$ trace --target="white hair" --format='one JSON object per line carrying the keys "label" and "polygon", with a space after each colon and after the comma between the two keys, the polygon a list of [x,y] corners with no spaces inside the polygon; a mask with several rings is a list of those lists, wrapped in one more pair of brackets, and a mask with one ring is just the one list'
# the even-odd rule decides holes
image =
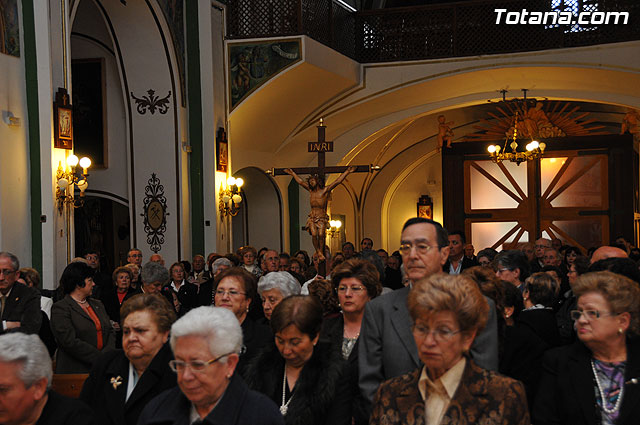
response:
{"label": "white hair", "polygon": [[212,272],[215,274],[221,266],[233,267],[231,266],[233,266],[232,262],[228,259],[224,257],[223,257],[216,259],[212,264]]}
{"label": "white hair", "polygon": [[258,292],[261,296],[264,291],[267,291],[273,289],[278,289],[284,298],[293,295],[299,295],[301,290],[300,284],[291,274],[285,271],[280,271],[278,272],[271,272],[261,277],[258,283]]}
{"label": "white hair", "polygon": [[[191,310],[173,324],[171,328],[170,344],[174,353],[177,341],[180,337],[197,336],[201,337],[207,341],[211,355],[215,357],[232,353],[241,353],[243,339],[241,327],[236,317],[230,310],[221,307],[203,306]],[[226,363],[227,357],[220,359],[221,362]]]}
{"label": "white hair", "polygon": [[46,347],[37,335],[28,335],[20,332],[17,332],[0,335],[0,362],[7,363],[15,362],[21,364],[21,369],[18,374],[19,378],[28,389],[39,380],[43,378],[47,378],[47,390],[51,385],[53,372],[52,369],[52,362]]}

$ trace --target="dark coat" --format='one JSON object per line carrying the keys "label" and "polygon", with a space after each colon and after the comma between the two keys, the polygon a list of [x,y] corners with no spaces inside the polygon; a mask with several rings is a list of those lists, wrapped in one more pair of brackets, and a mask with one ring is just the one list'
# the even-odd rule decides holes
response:
{"label": "dark coat", "polygon": [[[352,392],[344,366],[340,351],[328,342],[319,342],[314,348],[312,356],[304,366],[295,385],[285,420],[286,425],[318,425],[325,424],[330,425],[351,424]],[[249,387],[266,395],[279,406],[282,400],[282,388],[285,362],[274,344],[259,355],[248,367],[245,375]]]}
{"label": "dark coat", "polygon": [[[543,373],[540,380],[538,393],[532,410],[533,422],[537,424],[552,424],[595,425],[600,423],[598,410],[596,408],[596,401],[591,363],[592,353],[583,343],[577,340],[574,344],[550,350],[545,354],[543,361]],[[632,378],[640,379],[640,340],[630,340],[627,344],[627,363],[625,371],[625,387],[617,425],[628,424],[637,424],[640,417],[640,384],[629,382]]]}
{"label": "dark coat", "polygon": [[[129,361],[122,350],[112,351],[102,354],[94,365],[89,376],[85,382],[81,392],[80,399],[86,402],[95,411],[95,421],[97,425],[136,425],[139,417],[145,406],[156,396],[166,390],[176,386],[176,374],[172,372],[168,365],[169,361],[174,358],[168,343],[161,348],[138,381],[129,399],[125,401],[129,375]],[[121,377],[121,384],[114,388],[111,379]]]}
{"label": "dark coat", "polygon": [[[227,388],[219,402],[204,420],[203,424],[220,425],[284,425],[283,418],[275,404],[262,394],[250,390],[239,375],[234,374],[231,379]],[[191,404],[177,386],[162,393],[151,401],[143,411],[137,425],[189,425],[189,419]]]}
{"label": "dark coat", "polygon": [[87,299],[100,321],[102,329],[103,346],[102,351],[97,349],[97,336],[95,324],[88,314],[67,294],[63,299],[53,304],[51,315],[51,327],[58,346],[56,358],[56,373],[64,374],[81,373],[89,373],[90,369],[101,353],[115,349],[115,334],[103,305],[100,301],[91,298]]}
{"label": "dark coat", "polygon": [[[121,304],[118,297],[116,285],[111,285],[110,287],[104,288],[102,292],[102,296],[101,300],[109,317],[112,321],[120,323],[120,310]],[[130,288],[127,292],[123,300],[123,303],[134,295],[140,292],[138,292]]]}
{"label": "dark coat", "polygon": [[237,373],[243,376],[245,370],[250,363],[258,354],[262,349],[273,344],[274,338],[269,326],[261,322],[257,322],[247,316],[241,325],[243,336],[243,343],[246,348],[245,352],[241,356],[238,364],[236,368]]}
{"label": "dark coat", "polygon": [[94,425],[93,412],[84,402],[61,395],[49,389],[47,402],[38,420],[35,425]]}
{"label": "dark coat", "polygon": [[[515,424],[528,425],[530,422],[525,393],[522,383],[496,373],[482,369],[468,359],[459,385],[445,412],[441,424],[445,425],[486,424]],[[370,424],[401,425],[425,425],[425,403],[418,388],[418,383],[422,368],[418,368],[413,372],[385,381],[380,387],[374,400],[373,412],[370,420]]]}
{"label": "dark coat", "polygon": [[40,311],[40,295],[37,290],[28,287],[20,283],[15,282],[12,287],[9,298],[6,301],[4,309],[2,314],[1,321],[12,321],[21,322],[21,326],[17,328],[13,328],[7,331],[2,329],[0,324],[0,334],[7,332],[20,332],[30,334],[38,334],[40,330],[42,319]]}
{"label": "dark coat", "polygon": [[[462,260],[461,272],[466,269],[480,265],[476,262],[463,255]],[[447,261],[443,266],[442,270],[446,273],[449,273],[450,267],[450,262],[448,259]]]}

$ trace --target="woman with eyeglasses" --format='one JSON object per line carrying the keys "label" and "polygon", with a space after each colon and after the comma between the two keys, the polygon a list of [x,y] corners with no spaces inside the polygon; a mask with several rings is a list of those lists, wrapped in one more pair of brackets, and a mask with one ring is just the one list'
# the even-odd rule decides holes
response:
{"label": "woman with eyeglasses", "polygon": [[236,267],[225,270],[217,276],[214,282],[213,305],[225,308],[233,312],[241,326],[243,332],[245,351],[241,354],[237,368],[238,372],[242,374],[249,361],[257,354],[260,349],[271,342],[273,337],[269,327],[263,323],[256,322],[248,315],[252,302],[256,296],[256,285],[254,276],[240,267]]}
{"label": "woman with eyeglasses", "polygon": [[[358,387],[358,343],[363,315],[366,304],[372,299],[381,294],[382,288],[379,278],[379,274],[375,266],[370,262],[358,259],[350,259],[337,266],[332,273],[332,282],[337,295],[342,314],[335,317],[325,319],[322,327],[321,338],[326,339],[338,346],[344,358],[347,362],[347,366],[354,389],[354,394],[359,394]],[[354,413],[355,423],[367,423],[368,418],[364,412],[362,399],[356,398]]]}
{"label": "woman with eyeglasses", "polygon": [[242,263],[240,267],[253,275],[257,279],[261,277],[263,273],[262,269],[260,268],[259,264],[256,264],[257,252],[255,248],[251,246],[244,246],[238,250],[238,256],[242,259]]}
{"label": "woman with eyeglasses", "polygon": [[177,316],[165,298],[157,294],[138,294],[125,301],[120,309],[122,330],[122,350],[116,350],[103,354],[96,362],[83,386],[80,398],[92,408],[95,414],[94,418],[96,425],[135,425],[146,404],[162,392],[176,385],[176,378],[169,368],[169,361],[173,359],[170,347],[167,343],[170,329]]}
{"label": "woman with eyeglasses", "polygon": [[191,310],[173,324],[170,335],[170,343],[175,359],[169,362],[170,368],[175,372],[178,386],[163,392],[147,404],[138,421],[138,425],[211,424],[218,423],[228,425],[282,425],[283,420],[275,404],[265,396],[249,389],[243,380],[235,370],[242,350],[242,331],[237,319],[231,311],[224,308],[203,306]]}
{"label": "woman with eyeglasses", "polygon": [[320,302],[314,296],[294,295],[283,299],[275,308],[271,316],[270,325],[275,337],[275,344],[262,351],[247,368],[245,375],[249,387],[266,395],[277,404],[286,424],[323,425],[350,425],[352,421],[352,406],[353,388],[349,383],[349,376],[346,372],[339,348],[330,342],[320,340],[323,312]]}
{"label": "woman with eyeglasses", "polygon": [[640,344],[637,338],[640,331],[640,289],[637,283],[623,276],[604,271],[584,274],[577,279],[572,288],[577,298],[577,308],[571,312],[578,339],[574,344],[549,351],[545,355],[543,362],[543,371],[533,412],[534,423],[539,424],[637,424],[640,417]]}
{"label": "woman with eyeglasses", "polygon": [[406,424],[415,423],[438,424],[530,424],[525,391],[522,383],[494,372],[479,368],[468,355],[471,346],[476,335],[485,325],[488,319],[489,305],[475,282],[468,276],[437,273],[414,283],[408,297],[408,308],[413,321],[413,335],[418,351],[418,356],[424,365],[410,373],[393,378],[381,384],[373,403],[373,411],[370,424]]}

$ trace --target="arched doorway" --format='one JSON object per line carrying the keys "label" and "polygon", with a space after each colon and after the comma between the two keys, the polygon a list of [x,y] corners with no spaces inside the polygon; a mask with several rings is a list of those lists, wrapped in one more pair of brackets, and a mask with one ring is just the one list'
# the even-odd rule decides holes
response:
{"label": "arched doorway", "polygon": [[279,190],[274,181],[261,170],[255,167],[247,167],[234,173],[234,177],[240,177],[244,180],[243,193],[243,201],[241,211],[232,219],[233,235],[233,251],[244,245],[250,245],[259,249],[264,246],[281,251],[283,250],[283,223],[282,198]]}

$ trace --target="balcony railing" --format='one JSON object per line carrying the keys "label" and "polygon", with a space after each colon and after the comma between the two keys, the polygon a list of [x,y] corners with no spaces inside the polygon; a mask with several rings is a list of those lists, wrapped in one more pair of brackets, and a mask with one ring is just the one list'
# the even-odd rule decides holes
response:
{"label": "balcony railing", "polygon": [[[362,63],[413,60],[541,50],[556,48],[584,46],[636,40],[640,40],[640,2],[636,0],[496,0],[465,1],[417,7],[351,12],[332,0],[228,0],[227,39],[260,38],[299,35],[306,35]],[[551,16],[547,17],[547,24],[506,24],[504,12],[500,24],[496,23],[497,16],[496,9],[504,9],[509,12],[548,12],[562,10],[574,13],[581,11],[598,12],[596,22],[609,12],[628,12],[628,23],[623,25],[624,15],[615,25],[610,14],[610,24],[552,24]],[[531,18],[530,14],[524,17],[525,22]]]}

